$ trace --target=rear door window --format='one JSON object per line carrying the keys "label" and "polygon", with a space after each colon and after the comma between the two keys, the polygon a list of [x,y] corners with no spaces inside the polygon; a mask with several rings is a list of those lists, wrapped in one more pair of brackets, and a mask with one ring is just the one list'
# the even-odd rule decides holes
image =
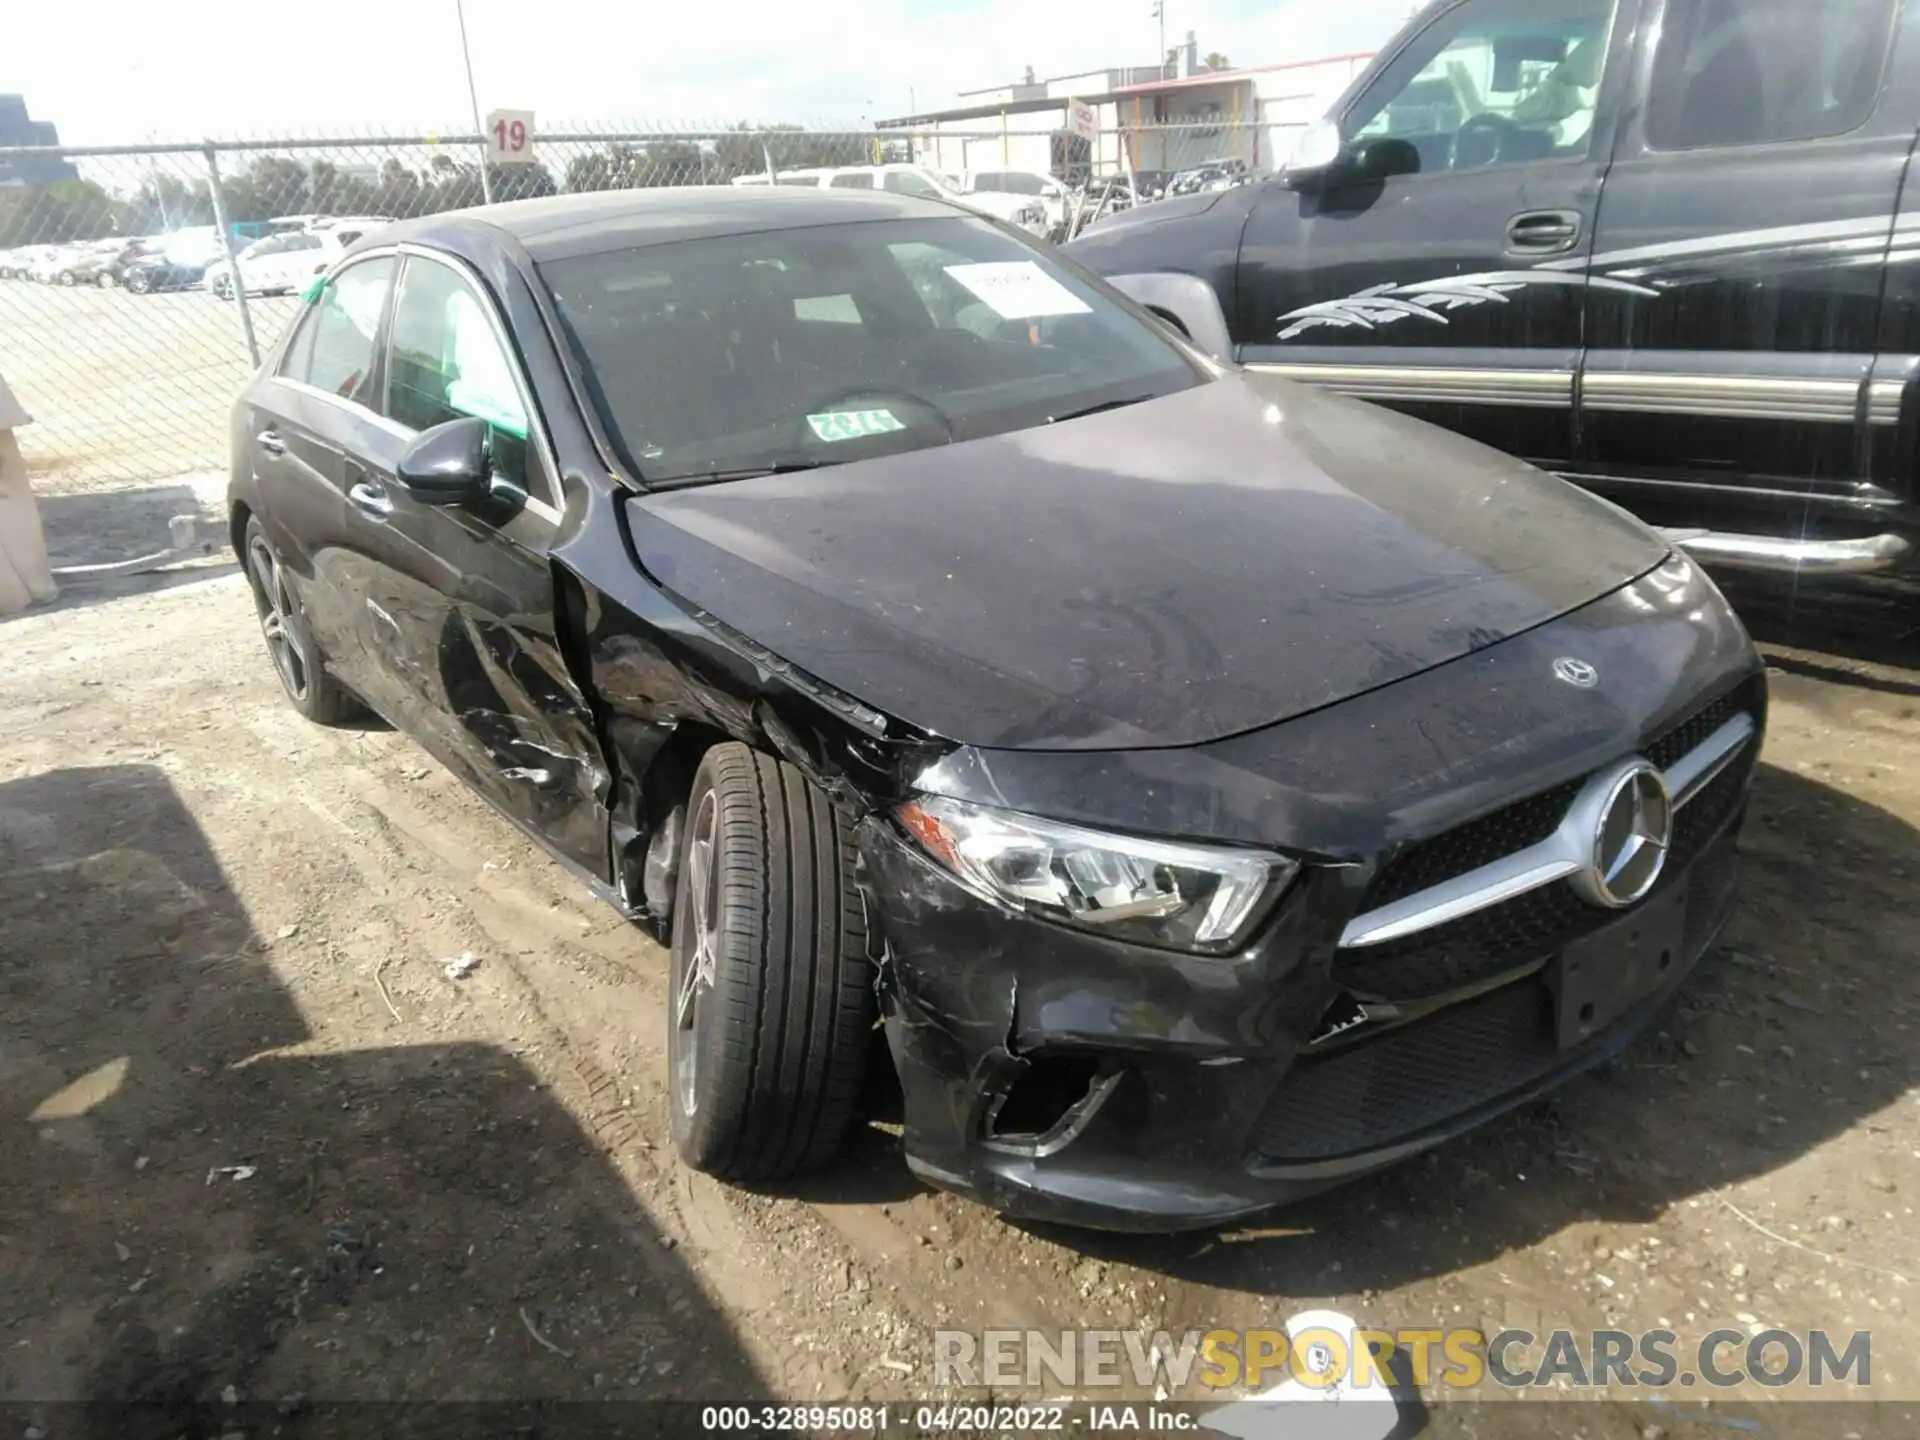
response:
{"label": "rear door window", "polygon": [[1669,0],[1656,58],[1645,131],[1654,149],[1677,150],[1799,141],[1845,134],[1864,124],[1876,108],[1899,0]]}
{"label": "rear door window", "polygon": [[371,406],[375,399],[373,387],[377,336],[395,266],[392,256],[379,256],[356,263],[334,276],[304,315],[284,357],[279,373],[340,397]]}

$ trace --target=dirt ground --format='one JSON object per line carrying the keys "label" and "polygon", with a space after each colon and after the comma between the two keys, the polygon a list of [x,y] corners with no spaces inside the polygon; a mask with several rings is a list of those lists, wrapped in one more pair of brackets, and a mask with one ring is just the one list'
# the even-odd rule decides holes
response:
{"label": "dirt ground", "polygon": [[[226,462],[226,414],[252,367],[236,307],[201,289],[144,295],[90,286],[65,287],[0,279],[0,324],[7,382],[37,422],[19,433],[29,471],[64,490],[108,488]],[[258,343],[264,352],[299,310],[296,297],[253,297],[248,304]]]}
{"label": "dirt ground", "polygon": [[[60,606],[0,623],[0,1402],[132,1398],[209,1407],[237,1399],[928,1398],[934,1329],[1272,1327],[1303,1308],[1333,1307],[1377,1327],[1440,1326],[1872,1331],[1874,1395],[1920,1400],[1920,1087],[1920,671],[1796,651],[1781,657],[1737,920],[1665,1021],[1616,1063],[1470,1139],[1230,1233],[1147,1239],[1018,1226],[911,1180],[884,1125],[865,1130],[838,1169],[793,1188],[749,1193],[688,1173],[671,1151],[664,1100],[665,959],[398,733],[307,726],[280,698],[238,573],[217,557],[186,573],[72,592]],[[1547,1423],[1499,1405],[1451,1405],[1429,1417],[1434,1434],[1682,1436],[1721,1433],[1712,1409],[1656,1410],[1630,1394]],[[78,560],[106,532],[124,553],[173,508],[212,496],[190,483],[154,492],[49,502],[57,549]],[[1874,1425],[1808,1405],[1765,1433],[1915,1434],[1920,1419]]]}

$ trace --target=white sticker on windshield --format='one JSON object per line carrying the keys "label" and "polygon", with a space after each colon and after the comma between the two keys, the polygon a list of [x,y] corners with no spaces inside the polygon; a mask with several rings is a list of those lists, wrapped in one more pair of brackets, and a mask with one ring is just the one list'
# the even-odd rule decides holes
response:
{"label": "white sticker on windshield", "polygon": [[905,426],[888,409],[841,411],[807,415],[807,421],[818,438],[828,442],[849,440],[903,430]]}
{"label": "white sticker on windshield", "polygon": [[946,273],[982,300],[1001,317],[1014,320],[1089,313],[1091,308],[1031,261],[957,264],[945,267]]}

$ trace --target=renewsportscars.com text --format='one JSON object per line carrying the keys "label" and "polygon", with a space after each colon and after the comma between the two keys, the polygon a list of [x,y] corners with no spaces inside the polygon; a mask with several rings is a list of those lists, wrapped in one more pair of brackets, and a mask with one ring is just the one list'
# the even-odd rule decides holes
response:
{"label": "renewsportscars.com text", "polygon": [[934,1384],[1008,1390],[1167,1385],[1172,1392],[1264,1387],[1290,1379],[1315,1388],[1388,1386],[1398,1381],[1463,1390],[1490,1384],[1504,1388],[1730,1388],[1749,1383],[1770,1388],[1868,1387],[1872,1380],[1870,1332],[1714,1330],[1690,1341],[1667,1329],[1530,1332],[1437,1328],[1305,1330],[1292,1337],[1278,1329],[1187,1331],[1034,1330],[936,1331],[933,1337]]}

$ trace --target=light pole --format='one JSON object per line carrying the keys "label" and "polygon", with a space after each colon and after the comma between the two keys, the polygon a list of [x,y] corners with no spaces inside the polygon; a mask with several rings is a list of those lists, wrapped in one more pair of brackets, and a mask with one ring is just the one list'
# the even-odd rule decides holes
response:
{"label": "light pole", "polygon": [[1157,67],[1163,80],[1165,77],[1165,70],[1167,50],[1165,44],[1165,0],[1155,0],[1152,12],[1159,22],[1159,49],[1157,53]]}
{"label": "light pole", "polygon": [[487,142],[478,105],[466,30],[462,0],[454,0],[471,109],[475,131],[479,135],[482,154],[481,177],[483,203],[490,205],[493,201],[489,172]]}

